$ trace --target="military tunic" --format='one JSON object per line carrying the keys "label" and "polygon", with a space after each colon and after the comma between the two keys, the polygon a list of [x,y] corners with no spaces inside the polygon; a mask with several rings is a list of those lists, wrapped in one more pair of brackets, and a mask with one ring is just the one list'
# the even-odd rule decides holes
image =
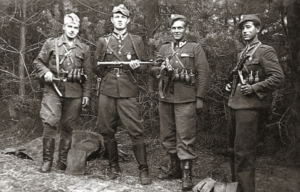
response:
{"label": "military tunic", "polygon": [[[248,74],[252,72],[253,76],[258,75],[258,78],[255,83],[251,85],[253,89],[253,93],[246,95],[242,95],[240,83],[237,87],[234,95],[229,97],[228,105],[230,108],[230,124],[228,132],[228,145],[230,157],[230,162],[232,174],[232,180],[239,182],[239,188],[244,192],[255,192],[255,166],[256,150],[258,135],[258,128],[262,127],[266,118],[265,113],[270,106],[271,96],[272,91],[273,91],[281,85],[284,80],[284,75],[281,67],[279,64],[275,50],[271,47],[267,45],[258,45],[258,41],[247,49],[244,50],[243,54],[249,54],[257,45],[258,47],[251,57],[244,63],[243,74],[245,79],[248,79]],[[240,57],[242,53],[237,56]]]}
{"label": "military tunic", "polygon": [[[133,144],[143,142],[143,130],[142,121],[140,117],[137,100],[138,94],[138,87],[136,83],[136,73],[142,71],[143,65],[137,69],[133,70],[127,65],[117,68],[110,66],[97,66],[96,63],[95,70],[98,75],[103,78],[100,89],[100,94],[98,104],[98,111],[97,126],[101,134],[104,136],[104,140],[115,139],[115,135],[117,127],[117,122],[119,118],[131,137],[133,142]],[[140,36],[132,35],[126,32],[125,34],[120,35],[113,33],[100,38],[97,44],[97,47],[95,55],[96,61],[129,61],[137,59],[144,62],[146,59],[143,41]]]}
{"label": "military tunic", "polygon": [[160,131],[160,138],[163,146],[169,154],[177,153],[180,160],[187,160],[196,159],[197,157],[194,151],[194,145],[196,137],[196,101],[197,97],[203,99],[207,98],[207,91],[209,87],[210,79],[210,69],[204,52],[200,44],[193,42],[184,41],[179,43],[165,43],[160,49],[156,61],[155,66],[152,67],[150,74],[155,77],[156,73],[159,69],[162,63],[166,58],[170,58],[170,63],[174,69],[177,69],[180,74],[184,66],[188,73],[188,74],[193,73],[196,78],[196,83],[193,84],[180,81],[173,81],[169,87],[164,98],[159,97]]}
{"label": "military tunic", "polygon": [[[90,60],[90,50],[88,46],[76,39],[73,45],[69,46],[63,35],[62,37],[48,39],[44,44],[38,56],[34,61],[34,66],[39,78],[43,78],[46,72],[51,71],[57,78],[56,59],[55,42],[57,42],[60,66],[60,70],[69,72],[73,69],[79,69],[83,68],[84,73],[87,75],[87,80],[81,84],[78,82],[55,82],[63,96],[59,97],[52,85],[45,84],[42,103],[41,105],[40,116],[44,125],[44,132],[43,136],[51,138],[56,134],[58,124],[61,123],[62,127],[62,134],[69,138],[74,126],[74,123],[79,117],[81,110],[82,97],[91,97],[91,76],[92,66]],[[65,57],[67,52],[69,52],[69,57]]]}

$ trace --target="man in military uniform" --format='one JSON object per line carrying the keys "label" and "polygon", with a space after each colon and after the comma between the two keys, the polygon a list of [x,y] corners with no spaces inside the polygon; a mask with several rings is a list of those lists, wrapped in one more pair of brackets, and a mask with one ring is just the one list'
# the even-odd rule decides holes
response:
{"label": "man in military uniform", "polygon": [[133,151],[136,159],[139,165],[139,175],[141,184],[146,185],[152,183],[149,175],[146,150],[146,145],[144,142],[144,130],[138,107],[137,97],[139,96],[137,83],[136,82],[136,73],[141,72],[142,68],[137,60],[142,61],[146,59],[144,47],[141,37],[130,34],[127,31],[127,25],[130,21],[129,15],[129,11],[123,4],[113,7],[111,21],[114,26],[114,31],[110,34],[100,38],[97,44],[97,48],[95,54],[96,61],[126,61],[131,63],[122,67],[105,66],[105,67],[96,66],[96,71],[102,78],[100,89],[100,94],[98,104],[98,115],[97,124],[100,134],[104,137],[105,147],[109,157],[109,168],[108,177],[115,180],[121,171],[118,161],[118,153],[117,142],[115,136],[117,129],[117,123],[119,118],[130,135],[133,145]]}
{"label": "man in military uniform", "polygon": [[227,91],[231,91],[228,104],[231,114],[230,124],[228,132],[228,147],[230,158],[230,163],[232,176],[232,180],[239,182],[238,190],[244,192],[255,192],[255,166],[256,150],[258,135],[258,123],[262,117],[262,113],[265,109],[270,107],[271,93],[283,83],[284,79],[284,75],[275,51],[272,47],[261,43],[258,38],[258,34],[261,29],[261,21],[257,15],[252,14],[250,15],[243,15],[239,24],[242,34],[242,36],[246,43],[246,47],[238,56],[240,61],[232,73],[231,83],[227,84],[226,89]]}
{"label": "man in military uniform", "polygon": [[171,31],[174,41],[165,43],[160,49],[156,59],[155,64],[151,69],[150,74],[155,77],[160,77],[159,88],[160,97],[159,102],[160,128],[160,137],[162,145],[170,156],[171,163],[170,168],[166,173],[159,175],[159,179],[182,178],[182,190],[191,190],[193,186],[191,174],[192,163],[197,157],[194,150],[194,144],[196,140],[196,109],[203,109],[203,101],[207,96],[207,92],[210,80],[210,69],[204,51],[199,43],[189,41],[186,39],[187,21],[186,17],[182,15],[172,15],[170,22]]}
{"label": "man in military uniform", "polygon": [[77,37],[79,31],[80,21],[77,15],[72,13],[65,15],[63,29],[64,31],[63,35],[57,38],[49,38],[44,44],[38,56],[34,61],[34,65],[39,78],[43,78],[46,84],[45,84],[40,113],[44,128],[43,135],[43,163],[40,169],[41,172],[49,172],[51,168],[52,164],[54,149],[54,138],[58,130],[59,123],[61,128],[60,132],[59,155],[57,167],[62,170],[66,169],[67,154],[71,144],[72,132],[77,118],[78,120],[82,107],[88,105],[91,94],[91,74],[92,66],[90,62],[90,51],[89,46],[81,42]]}

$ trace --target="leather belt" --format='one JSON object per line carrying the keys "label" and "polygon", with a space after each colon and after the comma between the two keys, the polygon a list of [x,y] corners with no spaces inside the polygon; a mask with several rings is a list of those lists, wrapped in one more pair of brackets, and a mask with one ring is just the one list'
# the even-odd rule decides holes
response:
{"label": "leather belt", "polygon": [[124,74],[125,71],[121,68],[114,68],[110,69],[109,73],[110,72],[115,75],[118,76]]}

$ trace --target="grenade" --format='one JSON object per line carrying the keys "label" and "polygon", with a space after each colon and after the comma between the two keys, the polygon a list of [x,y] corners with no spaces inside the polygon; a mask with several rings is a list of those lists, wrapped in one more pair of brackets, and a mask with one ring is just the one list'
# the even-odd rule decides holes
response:
{"label": "grenade", "polygon": [[185,70],[185,81],[188,85],[190,82],[190,77],[187,70]]}
{"label": "grenade", "polygon": [[254,83],[254,78],[252,72],[253,74],[252,70],[249,76],[249,83],[250,85]]}
{"label": "grenade", "polygon": [[77,82],[77,74],[78,70],[76,69],[74,69],[73,74],[73,82]]}
{"label": "grenade", "polygon": [[81,78],[80,69],[76,69],[76,82],[82,83],[81,82]]}
{"label": "grenade", "polygon": [[72,82],[73,80],[73,69],[70,69],[72,70],[68,73],[67,80],[68,82]]}
{"label": "grenade", "polygon": [[180,74],[180,81],[183,82],[184,82],[185,78],[185,73],[184,75],[185,69],[182,69],[181,73]]}
{"label": "grenade", "polygon": [[195,76],[192,71],[192,68],[189,74],[190,80],[191,78],[190,83],[193,85],[195,82]]}
{"label": "grenade", "polygon": [[257,70],[254,81],[256,83],[260,82],[259,81],[259,79],[258,72]]}
{"label": "grenade", "polygon": [[179,80],[179,76],[178,69],[177,67],[175,70],[174,68],[174,81],[178,81]]}

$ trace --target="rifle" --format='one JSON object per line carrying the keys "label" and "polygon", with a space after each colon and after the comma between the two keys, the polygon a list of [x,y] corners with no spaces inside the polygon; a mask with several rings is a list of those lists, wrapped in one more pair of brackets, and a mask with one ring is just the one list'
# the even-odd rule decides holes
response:
{"label": "rifle", "polygon": [[242,70],[244,66],[245,61],[251,56],[249,55],[245,55],[245,56],[241,58],[238,62],[236,66],[231,72],[230,76],[229,77],[229,81],[232,82],[232,87],[230,96],[233,97],[235,93],[238,83],[238,76],[242,84],[244,84],[246,83],[244,79],[242,74]]}

